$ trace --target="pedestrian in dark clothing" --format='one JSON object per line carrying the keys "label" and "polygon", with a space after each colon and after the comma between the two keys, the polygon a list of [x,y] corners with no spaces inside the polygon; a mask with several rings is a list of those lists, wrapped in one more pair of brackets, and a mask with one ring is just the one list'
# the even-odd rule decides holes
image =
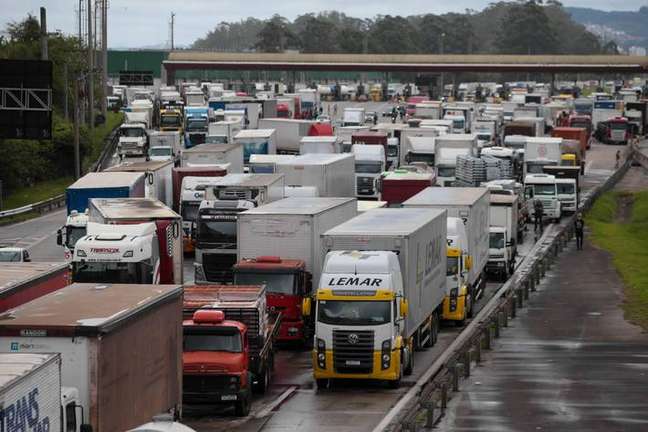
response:
{"label": "pedestrian in dark clothing", "polygon": [[616,153],[616,159],[615,168],[618,168],[620,163],[621,155],[621,153],[619,149]]}
{"label": "pedestrian in dark clothing", "polygon": [[544,210],[542,202],[537,198],[534,202],[534,232],[540,231],[541,233],[543,230],[543,214]]}
{"label": "pedestrian in dark clothing", "polygon": [[374,112],[373,117],[373,124],[376,125],[378,121],[378,117],[377,113]]}
{"label": "pedestrian in dark clothing", "polygon": [[581,212],[577,216],[575,223],[575,230],[577,246],[577,250],[582,250],[583,248],[584,222]]}

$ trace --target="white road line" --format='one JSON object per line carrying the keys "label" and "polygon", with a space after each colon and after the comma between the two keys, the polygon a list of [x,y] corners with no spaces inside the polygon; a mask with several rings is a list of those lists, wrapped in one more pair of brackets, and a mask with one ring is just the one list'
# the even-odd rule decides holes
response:
{"label": "white road line", "polygon": [[277,398],[273,402],[267,406],[262,410],[254,415],[255,418],[262,418],[268,415],[278,407],[282,403],[294,393],[296,392],[298,386],[292,386],[287,389]]}

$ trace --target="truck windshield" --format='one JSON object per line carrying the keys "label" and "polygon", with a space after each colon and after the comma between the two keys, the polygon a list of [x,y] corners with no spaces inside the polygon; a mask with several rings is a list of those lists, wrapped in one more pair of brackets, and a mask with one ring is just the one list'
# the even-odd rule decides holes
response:
{"label": "truck windshield", "polygon": [[453,121],[453,128],[456,129],[464,129],[465,123],[466,122],[462,119],[458,120],[456,119],[454,120]]}
{"label": "truck windshield", "polygon": [[533,185],[534,193],[537,196],[555,196],[556,194],[556,186],[552,184],[535,184],[537,185]]}
{"label": "truck windshield", "polygon": [[208,135],[206,139],[206,143],[211,144],[227,144],[228,142],[227,136],[221,135]]}
{"label": "truck windshield", "polygon": [[73,249],[75,244],[81,237],[85,236],[87,231],[85,227],[75,227],[68,226],[66,229],[66,245],[69,249]]}
{"label": "truck windshield", "polygon": [[389,323],[391,319],[391,305],[389,301],[342,301],[322,300],[318,302],[318,320],[324,324],[357,326],[366,325],[379,325]]}
{"label": "truck windshield", "polygon": [[491,135],[489,134],[478,134],[477,136],[478,140],[487,141],[491,141]]}
{"label": "truck windshield", "polygon": [[169,156],[173,153],[172,152],[170,147],[153,147],[155,148],[151,148],[149,152],[150,156]]}
{"label": "truck windshield", "polygon": [[556,185],[557,191],[558,194],[567,195],[571,195],[575,194],[575,188],[574,184],[568,183],[560,183]]}
{"label": "truck windshield", "polygon": [[0,251],[0,262],[20,262],[21,260],[21,253],[18,251]]}
{"label": "truck windshield", "polygon": [[496,233],[490,233],[489,236],[489,248],[494,249],[501,249],[505,247],[505,242],[504,233],[498,232],[494,232]]}
{"label": "truck windshield", "polygon": [[387,156],[390,157],[397,157],[399,153],[399,149],[398,145],[388,145],[387,150]]}
{"label": "truck windshield", "polygon": [[459,272],[459,257],[447,257],[447,276],[453,276],[458,274]]}
{"label": "truck windshield", "polygon": [[193,202],[185,201],[181,204],[182,208],[181,210],[181,214],[183,221],[194,222],[197,218],[200,202]]}
{"label": "truck windshield", "polygon": [[527,173],[532,174],[541,174],[545,171],[543,171],[543,166],[554,165],[556,164],[552,162],[551,163],[547,162],[548,163],[540,163],[542,164],[534,163],[528,163],[527,166]]}
{"label": "truck windshield", "polygon": [[438,177],[454,177],[455,175],[455,167],[438,167]]}
{"label": "truck windshield", "polygon": [[240,332],[234,327],[206,327],[203,329],[184,328],[183,351],[187,352],[198,351],[214,351],[238,353],[242,352],[242,345]]}
{"label": "truck windshield", "polygon": [[198,230],[196,238],[198,242],[232,243],[236,245],[237,228],[236,217],[234,216],[228,216],[226,220],[219,216],[206,215],[201,217],[198,226]]}
{"label": "truck windshield", "polygon": [[376,174],[382,172],[382,166],[380,163],[364,162],[355,162],[355,173],[367,173]]}
{"label": "truck windshield", "polygon": [[429,166],[434,166],[434,154],[409,153],[407,158],[409,163],[416,162],[420,162],[425,163]]}
{"label": "truck windshield", "polygon": [[621,130],[625,131],[627,128],[627,123],[619,122],[610,122],[609,125],[610,129],[615,130]]}
{"label": "truck windshield", "polygon": [[191,119],[187,121],[187,128],[186,126],[187,131],[204,131],[207,127],[207,120],[205,119]]}
{"label": "truck windshield", "polygon": [[278,294],[295,295],[296,293],[295,274],[275,273],[237,273],[235,275],[234,285],[255,285],[266,284],[266,292]]}
{"label": "truck windshield", "polygon": [[145,262],[135,263],[103,262],[73,262],[73,280],[76,282],[99,283],[119,283],[142,284],[149,284],[153,283],[153,268]]}
{"label": "truck windshield", "polygon": [[136,138],[145,136],[145,132],[143,129],[139,128],[121,128],[120,131],[120,135],[123,137]]}
{"label": "truck windshield", "polygon": [[176,115],[163,115],[160,119],[160,126],[163,127],[179,127],[181,123],[180,117]]}

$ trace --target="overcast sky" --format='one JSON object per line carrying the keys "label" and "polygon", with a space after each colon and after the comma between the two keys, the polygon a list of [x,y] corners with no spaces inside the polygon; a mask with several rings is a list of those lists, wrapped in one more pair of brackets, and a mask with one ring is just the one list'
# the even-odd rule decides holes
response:
{"label": "overcast sky", "polygon": [[[488,5],[491,0],[455,0],[451,2],[438,0],[407,0],[403,1],[385,0],[263,0],[232,1],[196,0],[110,0],[108,16],[108,47],[113,48],[130,48],[166,44],[169,39],[169,21],[171,11],[176,12],[175,39],[177,46],[189,45],[196,39],[203,36],[219,22],[239,20],[246,17],[267,18],[277,13],[290,19],[305,13],[329,10],[337,10],[356,17],[372,17],[378,14],[407,15],[428,13],[461,12],[468,8],[479,10]],[[38,16],[40,6],[46,6],[48,15],[48,27],[50,31],[58,29],[66,33],[76,33],[78,0],[0,0],[0,28],[4,29],[7,22],[21,20],[29,13]],[[563,4],[609,10],[635,10],[644,5],[648,4],[648,0],[563,0]]]}

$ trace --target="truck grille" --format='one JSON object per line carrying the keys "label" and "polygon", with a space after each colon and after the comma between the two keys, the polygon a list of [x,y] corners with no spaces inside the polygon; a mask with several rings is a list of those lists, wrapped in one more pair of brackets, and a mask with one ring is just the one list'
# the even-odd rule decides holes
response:
{"label": "truck grille", "polygon": [[194,145],[196,145],[205,143],[206,139],[205,134],[201,133],[197,133],[193,134],[190,134],[189,137],[190,142]]}
{"label": "truck grille", "polygon": [[339,373],[372,373],[373,367],[374,331],[333,330],[333,358],[335,371]]}
{"label": "truck grille", "polygon": [[373,182],[373,178],[369,177],[357,177],[356,182],[357,195],[373,195],[374,193]]}
{"label": "truck grille", "polygon": [[211,282],[226,283],[231,283],[233,280],[233,274],[232,267],[236,262],[237,255],[235,254],[203,254],[202,261],[203,259],[203,268],[207,281]]}
{"label": "truck grille", "polygon": [[219,392],[228,389],[230,378],[228,375],[183,375],[183,393],[210,393]]}

